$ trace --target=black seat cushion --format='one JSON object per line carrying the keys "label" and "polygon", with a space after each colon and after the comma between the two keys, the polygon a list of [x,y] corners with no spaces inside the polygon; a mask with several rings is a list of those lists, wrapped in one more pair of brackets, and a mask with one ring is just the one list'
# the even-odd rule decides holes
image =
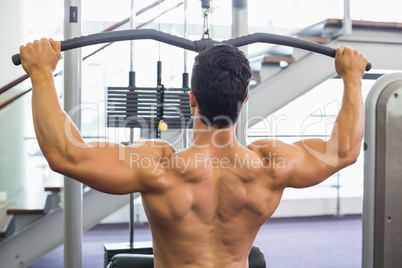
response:
{"label": "black seat cushion", "polygon": [[[116,254],[112,259],[107,268],[153,268],[154,261],[153,260],[153,255],[143,254]],[[266,268],[266,263],[264,255],[261,251],[257,246],[253,246],[250,252],[248,260],[249,260],[249,268]]]}

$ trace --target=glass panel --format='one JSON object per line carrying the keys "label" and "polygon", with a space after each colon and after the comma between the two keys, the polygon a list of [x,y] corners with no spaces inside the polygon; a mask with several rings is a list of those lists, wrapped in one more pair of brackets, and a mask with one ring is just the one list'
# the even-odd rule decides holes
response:
{"label": "glass panel", "polygon": [[[342,101],[343,83],[341,79],[331,79],[322,83],[318,86],[271,115],[265,121],[255,125],[248,131],[250,142],[263,138],[265,132],[265,138],[283,141],[289,143],[305,139],[316,138],[327,140],[331,133],[332,123],[334,122]],[[340,197],[362,197],[363,193],[363,149],[356,163],[342,170],[320,184],[316,186],[304,189],[286,189],[283,199],[306,198],[332,198],[336,197],[337,176],[339,175],[340,185]],[[363,99],[365,99],[375,80],[363,80]]]}

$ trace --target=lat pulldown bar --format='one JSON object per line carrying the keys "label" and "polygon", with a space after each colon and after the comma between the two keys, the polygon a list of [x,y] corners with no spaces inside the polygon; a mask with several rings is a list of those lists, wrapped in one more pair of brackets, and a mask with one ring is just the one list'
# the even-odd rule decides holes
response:
{"label": "lat pulldown bar", "polygon": [[[198,52],[205,47],[213,44],[224,43],[239,47],[256,43],[267,43],[292,47],[306,50],[335,58],[336,49],[310,41],[293,37],[266,33],[257,33],[226,40],[220,42],[210,39],[202,39],[194,41],[152,29],[133,29],[119,31],[98,33],[74,38],[61,41],[61,51],[64,51],[92,45],[119,41],[140,40],[146,39],[153,40],[168,44],[188,50]],[[16,54],[12,56],[13,65],[21,65],[20,54]],[[370,70],[372,66],[370,62],[367,62],[366,71]]]}

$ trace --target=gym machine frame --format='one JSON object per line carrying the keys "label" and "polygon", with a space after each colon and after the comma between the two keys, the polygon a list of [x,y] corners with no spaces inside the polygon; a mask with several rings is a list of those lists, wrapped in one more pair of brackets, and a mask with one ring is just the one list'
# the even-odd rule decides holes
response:
{"label": "gym machine frame", "polygon": [[362,268],[402,267],[402,216],[400,206],[402,202],[402,105],[402,73],[394,73],[380,77],[373,86],[366,100],[366,118],[364,148],[364,185],[363,208],[363,245]]}

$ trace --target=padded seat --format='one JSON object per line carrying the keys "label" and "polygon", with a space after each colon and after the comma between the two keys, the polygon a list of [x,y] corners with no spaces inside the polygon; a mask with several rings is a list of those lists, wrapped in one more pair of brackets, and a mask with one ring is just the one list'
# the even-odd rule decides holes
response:
{"label": "padded seat", "polygon": [[108,265],[107,268],[138,268],[136,267],[143,268],[153,268],[154,262],[154,260],[153,255],[141,254],[118,254],[113,257],[111,261]]}
{"label": "padded seat", "polygon": [[[149,254],[118,254],[113,257],[111,261],[106,268],[153,268],[154,263],[153,259],[153,255]],[[266,263],[264,255],[261,251],[257,246],[253,246],[250,252],[248,260],[249,260],[249,268],[266,268]]]}

